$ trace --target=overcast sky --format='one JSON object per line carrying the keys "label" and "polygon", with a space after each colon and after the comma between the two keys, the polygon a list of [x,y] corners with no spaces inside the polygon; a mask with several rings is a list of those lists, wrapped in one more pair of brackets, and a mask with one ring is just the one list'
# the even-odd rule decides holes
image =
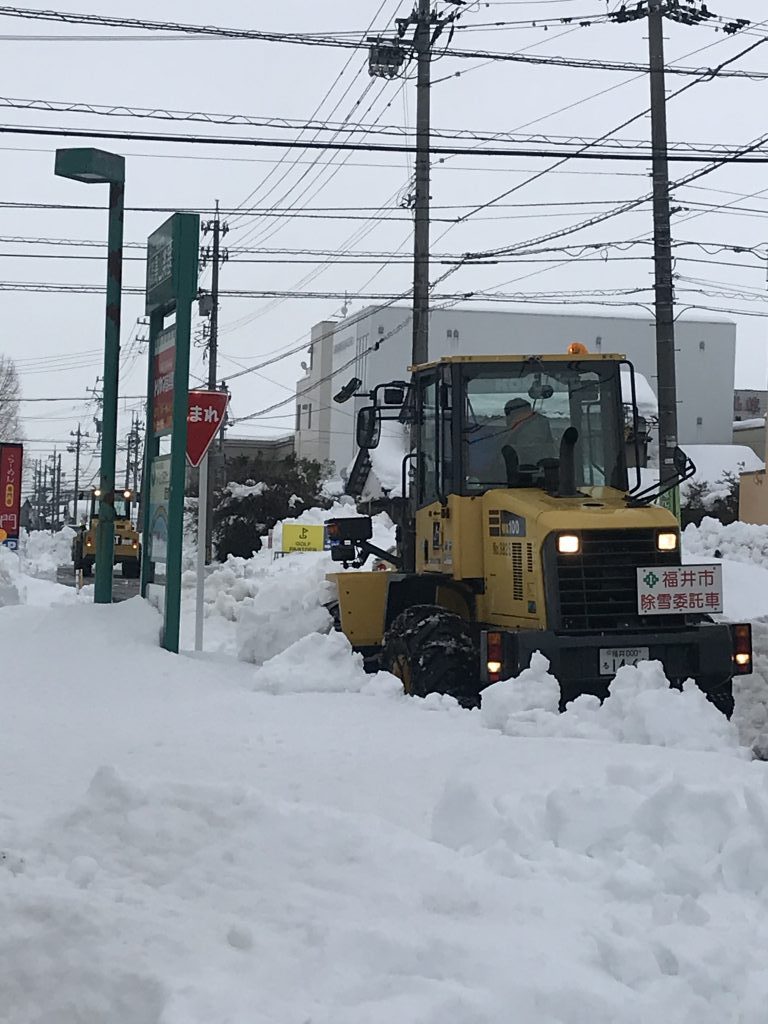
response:
{"label": "overcast sky", "polygon": [[[242,41],[156,38],[110,41],[120,32],[2,17],[0,23],[2,97],[309,119],[327,93],[319,117],[403,126],[414,122],[415,82],[369,80],[366,51]],[[399,200],[410,190],[411,162],[406,154],[325,153],[105,140],[95,144],[125,154],[127,162],[126,205],[209,209],[217,198],[224,208],[242,207],[243,215],[231,217],[227,246],[409,254],[412,228]],[[433,175],[433,253],[458,254],[529,240],[649,191],[648,168],[642,163],[573,160],[463,224],[447,223],[550,165],[550,159],[486,157],[480,153],[437,162]],[[648,77],[614,72],[443,58],[434,65],[433,124],[437,129],[597,137],[648,107]],[[764,165],[726,166],[675,194],[674,238],[714,244],[710,253],[688,246],[677,265],[679,305],[738,311],[737,386],[765,387],[764,319],[766,286],[766,265],[759,258],[714,252],[716,245],[765,245],[768,181]],[[84,396],[102,369],[104,296],[2,292],[2,351],[18,361],[25,397]],[[647,22],[586,26],[531,26],[530,18],[573,17],[575,21],[618,7],[616,0],[510,0],[469,5],[452,45],[457,48],[647,61]],[[275,30],[347,34],[386,28],[410,10],[407,0],[288,0],[284,4],[222,0],[215,5],[194,0],[133,0],[129,5],[83,0],[65,8],[74,11]],[[104,284],[103,262],[50,256],[98,255],[98,250],[12,243],[9,238],[104,240],[107,220],[102,212],[0,208],[1,281]],[[652,264],[648,246],[577,261],[553,253],[553,262],[462,268],[444,284],[447,291],[581,292],[652,287]],[[309,338],[311,324],[340,313],[340,300],[223,298],[221,307],[220,378]],[[765,81],[727,79],[699,84],[668,104],[670,141],[739,145],[765,132]],[[412,273],[409,265],[248,263],[232,258],[222,269],[221,288],[348,292],[351,313],[366,304],[358,294],[408,290]],[[106,203],[106,190],[53,177],[55,138],[6,134],[0,143],[4,203]],[[241,417],[286,398],[285,413],[234,427],[233,433],[272,437],[292,427],[294,387],[303,354],[297,354],[232,382],[232,414]],[[194,125],[35,110],[2,109],[0,124],[265,137],[259,128]],[[709,27],[667,26],[667,59],[689,66],[715,66],[768,32],[768,20],[752,35],[728,36]],[[24,424],[33,458],[49,451],[80,422],[93,433],[92,405],[26,403]],[[143,304],[139,295],[124,296],[122,395],[139,396],[146,386],[146,353],[135,341]],[[569,238],[573,243],[622,241],[650,235],[652,224],[649,204]],[[125,241],[140,244],[165,216],[128,211]],[[756,0],[711,1],[713,12],[758,21],[766,12]],[[144,285],[142,252],[128,249],[124,284]],[[768,43],[734,66],[768,72]],[[618,134],[623,139],[648,140],[650,122],[645,116]],[[309,217],[262,217],[251,210],[302,207]],[[121,434],[140,401],[121,401]],[[202,349],[193,350],[192,374],[205,376]],[[471,29],[494,21],[522,22],[527,26]],[[381,208],[392,220],[367,221],[364,216]],[[690,80],[670,75],[669,93]],[[692,168],[673,164],[673,180]],[[61,145],[94,144],[71,137]],[[102,33],[110,40],[76,41]],[[650,289],[638,299],[653,302]]]}

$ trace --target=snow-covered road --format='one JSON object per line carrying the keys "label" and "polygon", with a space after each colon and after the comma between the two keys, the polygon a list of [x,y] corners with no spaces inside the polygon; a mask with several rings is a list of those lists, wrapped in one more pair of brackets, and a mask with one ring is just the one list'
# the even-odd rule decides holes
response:
{"label": "snow-covered road", "polygon": [[[670,692],[648,667],[628,671],[603,709],[586,702],[561,716],[547,710],[546,666],[536,666],[530,687],[496,688],[481,713],[463,711],[447,699],[406,699],[389,676],[366,677],[338,634],[307,636],[280,655],[252,637],[269,626],[268,594],[279,612],[318,575],[307,561],[300,575],[286,558],[279,568],[229,566],[230,581],[209,598],[210,653],[175,657],[157,648],[159,617],[139,599],[102,608],[38,579],[29,588],[31,603],[0,609],[2,740],[0,744],[0,1020],[19,1024],[417,1024],[764,1024],[768,1002],[768,770],[738,743],[737,732],[696,691]],[[757,676],[743,692],[751,715],[764,699],[765,685]]]}

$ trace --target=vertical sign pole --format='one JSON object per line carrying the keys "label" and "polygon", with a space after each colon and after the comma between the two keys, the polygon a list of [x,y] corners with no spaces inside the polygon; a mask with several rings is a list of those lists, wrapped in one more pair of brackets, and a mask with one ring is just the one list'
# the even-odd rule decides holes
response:
{"label": "vertical sign pole", "polygon": [[148,353],[148,368],[145,445],[144,451],[143,484],[141,490],[141,519],[142,541],[141,564],[141,596],[146,598],[148,584],[154,583],[154,568],[151,556],[150,521],[150,494],[151,468],[153,460],[159,453],[159,441],[154,431],[154,387],[155,341],[163,327],[164,317],[162,311],[156,311],[150,314]]}
{"label": "vertical sign pole", "polygon": [[[175,233],[174,245],[179,257],[178,282],[176,296],[176,341],[170,471],[170,493],[168,507],[168,546],[166,566],[165,627],[163,645],[166,649],[178,654],[179,646],[184,503],[186,476],[186,452],[188,401],[189,355],[191,332],[191,306],[197,290],[197,265],[199,241],[199,218],[193,217],[194,224],[189,225],[186,219],[178,221],[178,234]],[[185,229],[191,226],[189,234]],[[192,256],[190,269],[190,251]]]}
{"label": "vertical sign pole", "polygon": [[204,592],[206,553],[206,541],[208,510],[207,496],[208,492],[208,481],[209,453],[206,452],[200,464],[198,494],[197,569],[196,594],[195,651],[203,651],[204,613]]}
{"label": "vertical sign pole", "polygon": [[[148,378],[147,438],[144,486],[144,542],[147,550],[143,554],[142,593],[146,595],[147,585],[158,561],[165,563],[164,625],[162,645],[167,650],[178,654],[179,647],[184,498],[185,494],[189,356],[191,328],[191,307],[197,292],[199,240],[199,215],[176,213],[158,229],[148,239],[146,309],[150,316],[150,370]],[[160,456],[159,437],[170,434],[170,454]],[[165,328],[165,318],[175,313],[175,325]],[[153,501],[153,476],[158,487]]]}
{"label": "vertical sign pole", "polygon": [[112,181],[109,188],[108,262],[103,394],[103,414],[100,483],[99,516],[97,527],[96,560],[96,575],[94,591],[94,603],[112,603],[114,552],[114,503],[120,337],[124,208],[124,182]]}

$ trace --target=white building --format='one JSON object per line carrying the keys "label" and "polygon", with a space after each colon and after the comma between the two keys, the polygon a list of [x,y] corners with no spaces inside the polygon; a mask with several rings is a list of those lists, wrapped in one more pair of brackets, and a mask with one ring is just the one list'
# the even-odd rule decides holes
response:
{"label": "white building", "polygon": [[[355,457],[354,430],[356,408],[364,402],[333,403],[333,395],[354,376],[362,379],[364,390],[392,379],[407,379],[412,343],[412,323],[409,306],[391,306],[383,309],[371,306],[339,322],[323,322],[312,329],[311,359],[304,377],[297,383],[296,450],[300,456],[332,461],[343,471]],[[644,376],[656,387],[656,357],[655,326],[651,317],[452,308],[433,311],[430,316],[429,358],[459,354],[541,354],[564,351],[571,342],[583,342],[591,352],[624,353]],[[693,444],[731,444],[732,438],[736,325],[730,321],[713,319],[680,319],[676,325],[677,378],[679,442]]]}

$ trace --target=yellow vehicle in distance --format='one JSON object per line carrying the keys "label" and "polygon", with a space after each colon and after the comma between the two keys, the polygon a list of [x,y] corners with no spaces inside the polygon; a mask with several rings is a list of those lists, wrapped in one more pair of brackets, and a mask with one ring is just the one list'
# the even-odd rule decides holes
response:
{"label": "yellow vehicle in distance", "polygon": [[[131,513],[134,497],[132,490],[126,490],[115,492],[113,500],[115,513],[114,528],[114,563],[121,565],[122,575],[126,578],[140,578],[141,548],[139,534],[132,524]],[[82,570],[83,577],[91,578],[96,558],[97,542],[97,532],[101,491],[97,488],[91,492],[89,513],[87,523],[80,526],[72,543],[72,558],[75,571]]]}

